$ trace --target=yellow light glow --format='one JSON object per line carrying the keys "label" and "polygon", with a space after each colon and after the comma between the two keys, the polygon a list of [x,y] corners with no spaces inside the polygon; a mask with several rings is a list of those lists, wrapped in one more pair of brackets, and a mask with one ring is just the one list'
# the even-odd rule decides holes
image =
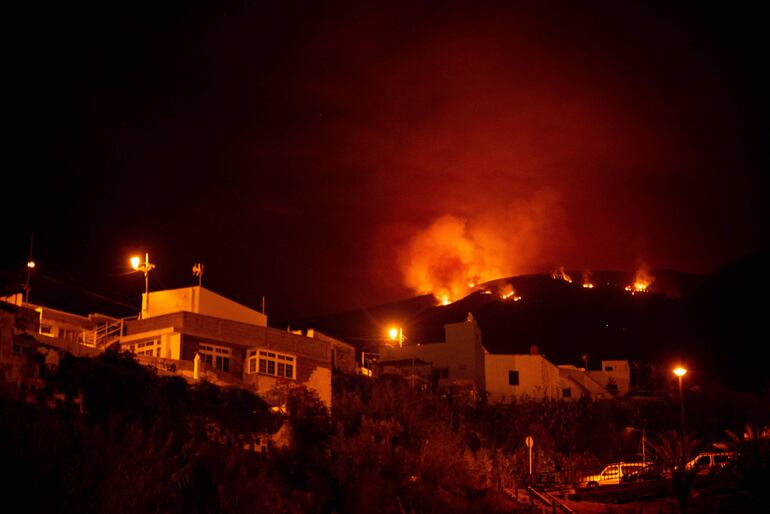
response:
{"label": "yellow light glow", "polygon": [[388,334],[391,340],[396,340],[398,337],[399,333],[399,329],[394,327],[393,327],[388,330]]}
{"label": "yellow light glow", "polygon": [[30,261],[27,263],[27,267],[30,268],[35,268],[36,264],[34,261]]}
{"label": "yellow light glow", "polygon": [[141,264],[141,258],[138,256],[134,256],[130,258],[130,262],[133,269],[135,270],[139,270],[140,262]]}
{"label": "yellow light glow", "polygon": [[679,367],[673,370],[674,374],[680,377],[684,376],[687,372],[688,370],[681,367]]}

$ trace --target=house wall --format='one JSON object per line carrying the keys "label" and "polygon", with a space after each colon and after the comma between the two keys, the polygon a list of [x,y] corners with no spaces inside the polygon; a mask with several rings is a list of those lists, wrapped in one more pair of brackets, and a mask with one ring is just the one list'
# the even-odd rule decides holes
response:
{"label": "house wall", "polygon": [[[579,400],[584,397],[591,398],[590,394],[579,384],[562,375],[558,381],[558,395],[560,399],[567,401]],[[569,396],[564,395],[564,389],[568,389],[570,392]]]}
{"label": "house wall", "polygon": [[558,367],[561,379],[561,388],[571,388],[571,399],[578,399],[584,396],[595,399],[605,398],[610,396],[602,385],[597,382],[581,368],[579,369],[570,365],[562,365]]}
{"label": "house wall", "polygon": [[195,354],[199,352],[201,344],[207,345],[208,344],[229,348],[231,352],[228,373],[229,373],[240,379],[244,376],[244,364],[246,353],[246,349],[240,346],[232,344],[222,340],[207,338],[203,338],[198,336],[182,335],[181,338],[182,356],[182,360],[194,360]]}
{"label": "house wall", "polygon": [[355,348],[351,345],[326,335],[315,330],[311,338],[329,342],[334,355],[332,366],[335,369],[348,373],[355,373],[356,365],[356,357]]}
{"label": "house wall", "polygon": [[[281,330],[188,312],[178,312],[139,320],[126,322],[126,334],[121,339],[121,346],[125,348],[136,343],[157,338],[163,338],[162,354],[188,361],[192,361],[201,344],[212,344],[231,348],[230,374],[243,381],[243,385],[263,394],[282,380],[297,384],[302,384],[315,392],[327,406],[331,406],[331,380],[330,357],[331,342],[290,333]],[[247,352],[254,349],[270,349],[296,356],[296,380],[279,379],[271,376],[245,373]]]}
{"label": "house wall", "polygon": [[606,387],[608,383],[615,383],[617,386],[617,395],[624,395],[628,393],[630,389],[630,368],[627,360],[602,360],[602,371],[587,371],[588,375],[601,385]]}
{"label": "house wall", "polygon": [[165,327],[153,329],[138,333],[135,331],[129,335],[124,336],[120,338],[120,345],[123,350],[130,350],[134,345],[148,341],[155,340],[160,341],[161,347],[161,353],[158,357],[169,359],[181,359],[181,334],[178,329],[172,326]]}
{"label": "house wall", "polygon": [[[263,327],[267,326],[267,317],[263,314],[199,286],[185,288],[149,292],[149,308],[145,317],[148,318],[186,311],[228,320],[241,322]],[[143,293],[143,305],[146,305],[146,295]]]}
{"label": "house wall", "polygon": [[321,401],[330,408],[332,403],[331,388],[331,376],[330,357],[331,343],[302,336],[279,330],[267,328],[265,341],[247,350],[270,349],[295,356],[296,360],[296,380],[270,376],[257,373],[243,373],[243,380],[245,385],[249,385],[260,394],[269,393],[272,388],[287,389],[296,384],[302,384],[316,393]]}
{"label": "house wall", "polygon": [[25,396],[27,392],[40,386],[38,358],[37,351],[39,342],[27,332],[35,332],[37,328],[37,313],[27,308],[14,306],[3,302],[0,306],[0,388],[11,396]]}
{"label": "house wall", "polygon": [[474,320],[444,325],[446,342],[414,345],[407,345],[403,347],[387,346],[381,346],[380,351],[382,360],[420,359],[432,363],[433,368],[448,368],[448,377],[439,379],[438,386],[448,386],[458,381],[474,383],[478,389],[483,390],[485,386],[484,361],[484,350],[481,344],[481,333]]}
{"label": "house wall", "polygon": [[[522,398],[542,399],[547,398],[557,399],[562,395],[559,386],[559,373],[558,368],[539,355],[497,355],[487,354],[485,358],[486,378],[486,389],[489,401],[493,403],[504,402]],[[519,371],[519,385],[509,385],[509,371]]]}

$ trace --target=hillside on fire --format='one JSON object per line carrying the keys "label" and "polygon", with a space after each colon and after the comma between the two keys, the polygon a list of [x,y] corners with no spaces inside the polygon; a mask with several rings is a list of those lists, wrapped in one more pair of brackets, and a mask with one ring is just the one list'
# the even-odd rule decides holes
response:
{"label": "hillside on fire", "polygon": [[586,359],[589,368],[598,367],[602,359],[629,359],[632,363],[632,378],[641,389],[653,387],[655,368],[667,369],[675,361],[685,359],[700,371],[691,379],[718,382],[744,390],[757,390],[767,386],[769,378],[761,358],[761,342],[768,339],[768,330],[761,311],[761,299],[770,289],[767,271],[770,254],[764,251],[732,263],[708,275],[697,275],[668,270],[645,270],[645,284],[635,289],[637,273],[610,271],[583,272],[559,269],[549,274],[526,275],[503,278],[467,287],[467,295],[454,302],[444,302],[437,296],[423,295],[390,304],[292,321],[291,327],[312,327],[352,342],[361,350],[375,352],[385,337],[386,328],[394,324],[403,327],[407,345],[442,342],[444,324],[460,322],[471,313],[481,329],[485,349],[492,353],[526,354],[535,349],[555,363],[582,365]]}

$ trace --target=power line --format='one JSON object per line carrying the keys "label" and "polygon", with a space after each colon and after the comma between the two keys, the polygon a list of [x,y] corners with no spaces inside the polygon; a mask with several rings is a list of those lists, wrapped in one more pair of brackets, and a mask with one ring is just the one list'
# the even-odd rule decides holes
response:
{"label": "power line", "polygon": [[64,281],[40,272],[38,271],[36,275],[46,279],[77,290],[81,292],[111,303],[132,309],[132,310],[136,310],[136,306],[128,304],[86,289],[74,284],[68,283]]}

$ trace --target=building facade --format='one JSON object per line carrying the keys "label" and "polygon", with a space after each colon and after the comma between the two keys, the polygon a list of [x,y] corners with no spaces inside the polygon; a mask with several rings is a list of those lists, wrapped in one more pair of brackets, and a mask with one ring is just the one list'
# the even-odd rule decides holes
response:
{"label": "building facade", "polygon": [[460,384],[473,385],[477,391],[485,391],[489,402],[496,403],[527,399],[577,400],[581,398],[604,399],[629,392],[629,367],[627,361],[602,361],[602,371],[589,371],[569,365],[556,366],[534,350],[529,354],[491,354],[483,347],[481,331],[470,313],[464,322],[444,325],[446,342],[403,346],[387,345],[381,346],[379,368],[383,371],[395,371],[422,384],[429,373],[433,387],[446,387]]}
{"label": "building facade", "polygon": [[397,361],[407,367],[411,359],[422,362],[429,363],[432,367],[431,381],[438,387],[446,387],[459,384],[472,384],[479,390],[485,390],[485,351],[481,342],[481,332],[474,318],[469,313],[468,320],[458,323],[444,325],[445,337],[445,342],[398,346],[383,345],[380,349],[380,367],[388,367],[388,362]]}
{"label": "building facade", "polygon": [[144,298],[146,315],[140,320],[126,321],[120,341],[121,349],[135,354],[140,361],[164,369],[170,370],[192,379],[205,377],[213,382],[244,387],[252,390],[274,403],[282,403],[291,387],[302,385],[315,392],[326,407],[331,407],[332,357],[339,355],[342,362],[350,361],[355,367],[355,353],[351,346],[327,336],[312,337],[268,327],[265,315],[196,285],[195,287],[153,292]]}

